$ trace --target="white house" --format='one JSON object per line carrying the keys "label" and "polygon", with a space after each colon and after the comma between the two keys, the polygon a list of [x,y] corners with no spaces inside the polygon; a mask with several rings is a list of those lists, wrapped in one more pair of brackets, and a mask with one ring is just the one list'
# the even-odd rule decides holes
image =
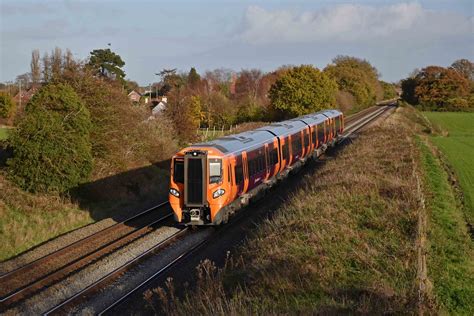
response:
{"label": "white house", "polygon": [[165,107],[166,107],[167,103],[167,97],[162,97],[161,101],[154,107],[153,107],[152,111],[152,115],[157,115],[161,112],[162,112]]}

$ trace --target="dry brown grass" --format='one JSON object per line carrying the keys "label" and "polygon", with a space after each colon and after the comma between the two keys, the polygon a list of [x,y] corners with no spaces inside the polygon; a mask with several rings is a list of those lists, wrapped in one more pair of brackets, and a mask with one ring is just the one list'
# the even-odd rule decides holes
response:
{"label": "dry brown grass", "polygon": [[417,254],[416,249],[418,212],[420,205],[414,173],[416,149],[409,134],[397,124],[406,122],[397,114],[381,127],[375,127],[361,135],[353,144],[342,151],[336,159],[330,160],[322,167],[303,179],[303,186],[274,217],[259,227],[256,237],[248,241],[237,258],[229,259],[224,269],[216,269],[210,262],[204,262],[199,269],[201,274],[197,288],[180,300],[174,299],[170,308],[169,298],[161,292],[161,300],[166,302],[166,312],[170,314],[239,314],[258,313],[262,314],[299,313],[415,313],[418,305],[417,268]]}

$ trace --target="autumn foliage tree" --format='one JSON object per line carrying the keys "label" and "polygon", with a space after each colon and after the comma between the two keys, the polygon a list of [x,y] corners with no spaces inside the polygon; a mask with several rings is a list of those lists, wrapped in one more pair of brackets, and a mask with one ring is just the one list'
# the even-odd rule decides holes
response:
{"label": "autumn foliage tree", "polygon": [[452,68],[447,68],[436,66],[429,66],[418,72],[415,77],[405,79],[402,83],[403,92],[402,96],[406,101],[419,106],[424,109],[435,110],[449,110],[453,111],[462,110],[468,110],[473,107],[472,100],[472,96],[470,92],[470,82],[459,72]]}
{"label": "autumn foliage tree", "polygon": [[337,90],[337,86],[336,82],[318,69],[310,65],[303,65],[293,68],[284,73],[274,84],[271,88],[269,93],[273,108],[279,112],[279,116],[283,118],[289,118],[317,111],[335,106],[335,97]]}

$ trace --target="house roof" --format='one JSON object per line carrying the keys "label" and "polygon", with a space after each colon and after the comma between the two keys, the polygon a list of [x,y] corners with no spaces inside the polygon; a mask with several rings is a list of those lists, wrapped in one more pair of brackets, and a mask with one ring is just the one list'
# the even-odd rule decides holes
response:
{"label": "house roof", "polygon": [[133,90],[127,95],[130,96],[132,94],[137,94],[141,96],[141,94],[135,90]]}

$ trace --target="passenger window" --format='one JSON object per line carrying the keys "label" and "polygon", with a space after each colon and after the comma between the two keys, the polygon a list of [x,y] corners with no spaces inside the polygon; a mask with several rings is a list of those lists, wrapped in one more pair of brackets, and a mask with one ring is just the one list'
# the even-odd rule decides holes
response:
{"label": "passenger window", "polygon": [[210,184],[214,183],[218,183],[222,181],[222,160],[220,159],[209,159],[209,182]]}

